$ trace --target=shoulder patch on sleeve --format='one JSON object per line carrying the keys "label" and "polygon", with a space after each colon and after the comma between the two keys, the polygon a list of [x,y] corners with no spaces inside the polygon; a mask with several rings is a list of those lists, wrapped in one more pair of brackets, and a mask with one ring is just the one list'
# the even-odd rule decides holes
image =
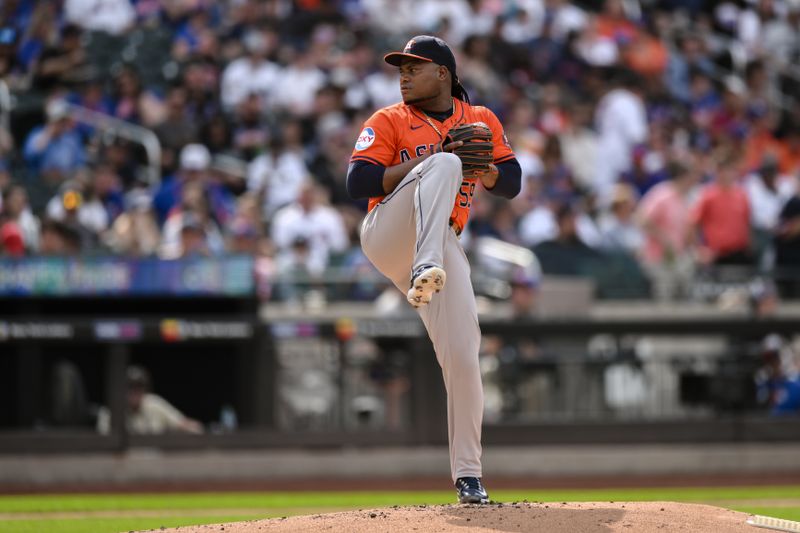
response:
{"label": "shoulder patch on sleeve", "polygon": [[369,147],[374,143],[376,136],[373,128],[369,127],[365,127],[359,135],[357,141],[354,148],[358,151],[362,151]]}

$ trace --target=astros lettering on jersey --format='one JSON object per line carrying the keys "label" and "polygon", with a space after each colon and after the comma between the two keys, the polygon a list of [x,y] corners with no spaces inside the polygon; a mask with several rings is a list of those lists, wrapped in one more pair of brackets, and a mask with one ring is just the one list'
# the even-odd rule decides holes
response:
{"label": "astros lettering on jersey", "polygon": [[[350,161],[363,161],[387,167],[393,166],[417,157],[435,149],[450,129],[462,123],[485,122],[493,132],[494,158],[495,164],[510,160],[515,157],[503,131],[502,125],[492,111],[482,106],[473,106],[454,97],[453,102],[454,107],[452,115],[442,123],[431,118],[415,107],[400,103],[379,110],[366,121],[363,130],[359,135]],[[451,224],[460,232],[466,224],[478,178],[472,178],[463,180],[450,217]],[[383,200],[384,196],[370,198],[368,208],[369,212]]]}

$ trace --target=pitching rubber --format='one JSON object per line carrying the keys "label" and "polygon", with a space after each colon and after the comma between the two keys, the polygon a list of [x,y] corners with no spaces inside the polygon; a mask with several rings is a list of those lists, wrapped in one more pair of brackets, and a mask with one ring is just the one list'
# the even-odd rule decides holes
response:
{"label": "pitching rubber", "polygon": [[758,515],[755,515],[746,521],[747,523],[754,526],[775,531],[790,532],[800,532],[800,522],[781,519]]}
{"label": "pitching rubber", "polygon": [[416,308],[420,307],[427,304],[431,301],[433,294],[440,291],[444,287],[446,280],[446,274],[444,270],[438,267],[431,267],[420,274],[413,280],[412,285],[407,294],[407,299],[410,304]]}

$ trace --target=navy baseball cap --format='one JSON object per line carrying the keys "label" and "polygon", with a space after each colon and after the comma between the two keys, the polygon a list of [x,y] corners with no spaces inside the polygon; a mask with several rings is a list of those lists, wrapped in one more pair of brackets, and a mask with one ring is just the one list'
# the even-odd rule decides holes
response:
{"label": "navy baseball cap", "polygon": [[391,65],[400,67],[403,58],[408,58],[430,62],[446,67],[452,75],[452,95],[465,101],[469,101],[467,94],[457,77],[455,58],[451,50],[444,40],[434,36],[424,35],[418,35],[409,40],[402,52],[392,52],[384,56],[384,61]]}
{"label": "navy baseball cap", "polygon": [[437,37],[424,35],[414,37],[408,41],[402,52],[393,52],[388,54],[383,58],[386,62],[394,66],[400,66],[401,62],[403,58],[411,58],[424,61],[432,62],[447,67],[454,76],[456,75],[456,68],[454,55],[446,43],[441,39]]}

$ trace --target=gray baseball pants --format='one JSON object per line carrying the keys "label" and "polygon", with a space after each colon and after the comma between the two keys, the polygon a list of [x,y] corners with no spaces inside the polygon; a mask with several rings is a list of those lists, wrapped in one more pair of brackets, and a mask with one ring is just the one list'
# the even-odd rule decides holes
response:
{"label": "gray baseball pants", "polygon": [[447,275],[445,286],[428,304],[417,309],[432,342],[442,372],[447,393],[448,430],[452,480],[462,477],[481,477],[481,429],[483,410],[483,392],[478,358],[480,335],[475,299],[470,278],[470,267],[460,241],[449,225],[449,219],[462,179],[461,162],[455,154],[437,153],[417,165],[384,200],[365,217],[361,227],[361,243],[366,256],[380,272],[390,279],[404,295],[410,286],[412,271],[423,265],[435,265],[443,268]]}

